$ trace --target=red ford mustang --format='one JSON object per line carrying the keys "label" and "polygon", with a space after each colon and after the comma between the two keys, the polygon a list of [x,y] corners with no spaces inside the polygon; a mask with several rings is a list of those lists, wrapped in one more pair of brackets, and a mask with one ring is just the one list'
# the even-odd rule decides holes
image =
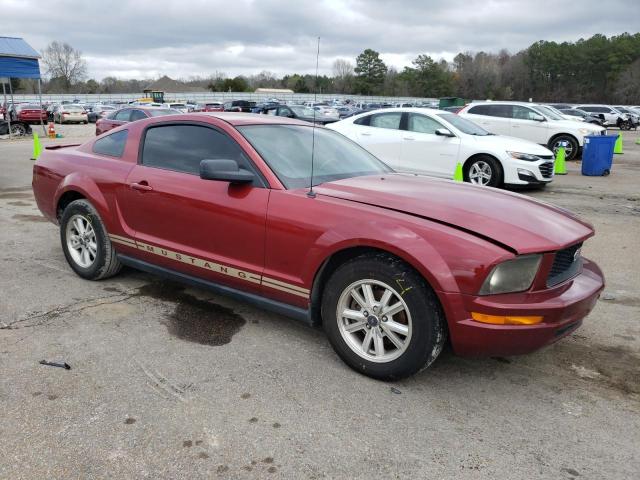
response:
{"label": "red ford mustang", "polygon": [[[116,275],[122,264],[227,294],[312,324],[322,324],[335,351],[350,367],[377,379],[397,379],[414,373],[434,362],[448,338],[457,355],[510,355],[531,352],[574,331],[594,306],[603,287],[603,276],[596,264],[580,256],[581,245],[594,234],[592,227],[567,212],[520,195],[487,188],[395,172],[354,143],[335,132],[306,123],[281,117],[227,113],[201,113],[150,118],[121,126],[82,145],[46,150],[34,166],[33,187],[39,208],[46,217],[60,225],[62,248],[72,269],[83,278],[97,280]],[[313,156],[313,189],[309,190]]]}

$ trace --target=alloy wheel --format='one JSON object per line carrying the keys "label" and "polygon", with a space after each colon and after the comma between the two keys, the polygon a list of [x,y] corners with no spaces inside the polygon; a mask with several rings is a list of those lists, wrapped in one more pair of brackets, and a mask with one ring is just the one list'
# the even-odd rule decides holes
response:
{"label": "alloy wheel", "polygon": [[561,146],[565,146],[565,154],[567,158],[570,158],[573,152],[573,147],[572,142],[567,141],[563,140],[556,140],[553,145],[552,149],[554,156],[558,153],[557,152]]}
{"label": "alloy wheel", "polygon": [[76,264],[83,268],[89,268],[95,261],[97,254],[97,243],[95,231],[89,219],[82,215],[77,214],[70,218],[67,224],[66,231],[67,248],[71,257]]}
{"label": "alloy wheel", "polygon": [[471,164],[468,175],[470,183],[484,186],[488,185],[491,181],[493,173],[491,166],[487,162],[479,160]]}
{"label": "alloy wheel", "polygon": [[338,301],[336,316],[340,333],[348,346],[360,357],[373,362],[382,363],[389,362],[398,358],[405,352],[409,345],[412,333],[412,321],[408,306],[397,291],[385,283],[371,279],[365,279],[353,283],[344,289]]}

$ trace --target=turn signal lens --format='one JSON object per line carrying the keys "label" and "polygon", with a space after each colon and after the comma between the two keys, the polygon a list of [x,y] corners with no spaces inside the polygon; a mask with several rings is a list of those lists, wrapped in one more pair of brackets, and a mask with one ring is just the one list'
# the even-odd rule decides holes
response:
{"label": "turn signal lens", "polygon": [[471,315],[474,320],[483,323],[505,325],[531,325],[541,323],[544,317],[542,316],[505,316],[489,315],[476,312],[472,312]]}

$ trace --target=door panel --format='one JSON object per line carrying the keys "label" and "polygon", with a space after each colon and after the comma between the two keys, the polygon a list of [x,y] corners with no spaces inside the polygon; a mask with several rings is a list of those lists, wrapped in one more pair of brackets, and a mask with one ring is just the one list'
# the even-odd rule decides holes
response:
{"label": "door panel", "polygon": [[245,290],[260,292],[260,277],[264,262],[264,244],[266,213],[270,190],[263,187],[262,179],[257,176],[253,184],[233,185],[228,182],[201,179],[198,173],[201,159],[220,159],[235,160],[241,167],[255,172],[255,168],[237,143],[221,131],[202,125],[168,123],[155,124],[143,133],[141,163],[133,168],[118,200],[122,221],[134,233],[140,257],[152,263]]}
{"label": "door panel", "polygon": [[402,156],[398,168],[403,171],[431,175],[446,178],[451,178],[454,172],[460,145],[460,139],[456,137],[449,137],[434,135],[437,129],[445,127],[434,119],[425,115],[417,114],[410,114],[407,123],[407,130],[403,133]]}
{"label": "door panel", "polygon": [[532,119],[540,114],[527,107],[517,105],[513,105],[513,110],[511,122],[511,130],[509,134],[514,137],[525,139],[540,144],[546,144],[548,139],[548,126],[547,122],[541,122]]}
{"label": "door panel", "polygon": [[130,188],[124,188],[120,206],[123,222],[134,231],[140,255],[145,260],[165,267],[233,286],[258,292],[260,287],[259,277],[262,271],[264,259],[264,241],[266,212],[270,190],[249,185],[231,185],[227,182],[204,180],[194,175],[151,167],[136,165],[127,179]]}
{"label": "door panel", "polygon": [[369,125],[364,125],[354,124],[354,128],[357,136],[357,142],[381,160],[393,167],[399,164],[401,154],[404,132],[400,130],[403,113],[399,112],[389,112],[370,115]]}

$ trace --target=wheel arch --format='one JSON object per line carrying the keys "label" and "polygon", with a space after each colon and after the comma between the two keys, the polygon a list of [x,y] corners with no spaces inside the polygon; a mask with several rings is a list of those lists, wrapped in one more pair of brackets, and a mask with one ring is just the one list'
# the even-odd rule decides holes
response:
{"label": "wheel arch", "polygon": [[95,182],[90,178],[83,174],[77,172],[69,175],[61,182],[56,192],[55,197],[54,210],[57,218],[60,218],[64,209],[73,201],[79,199],[85,199],[91,203],[98,212],[108,231],[113,228],[113,216],[110,212],[106,199]]}
{"label": "wheel arch", "polygon": [[[314,273],[310,297],[310,316],[312,323],[318,325],[322,323],[320,308],[324,289],[333,272],[346,261],[365,254],[390,256],[400,259],[412,269],[431,287],[442,306],[439,290],[446,290],[455,286],[455,281],[451,276],[448,280],[454,285],[442,284],[438,278],[421,264],[417,260],[414,256],[407,252],[394,248],[390,245],[371,245],[355,244],[338,248],[329,254],[321,263]],[[441,269],[445,261],[439,257],[433,259],[434,263],[438,263]]]}

